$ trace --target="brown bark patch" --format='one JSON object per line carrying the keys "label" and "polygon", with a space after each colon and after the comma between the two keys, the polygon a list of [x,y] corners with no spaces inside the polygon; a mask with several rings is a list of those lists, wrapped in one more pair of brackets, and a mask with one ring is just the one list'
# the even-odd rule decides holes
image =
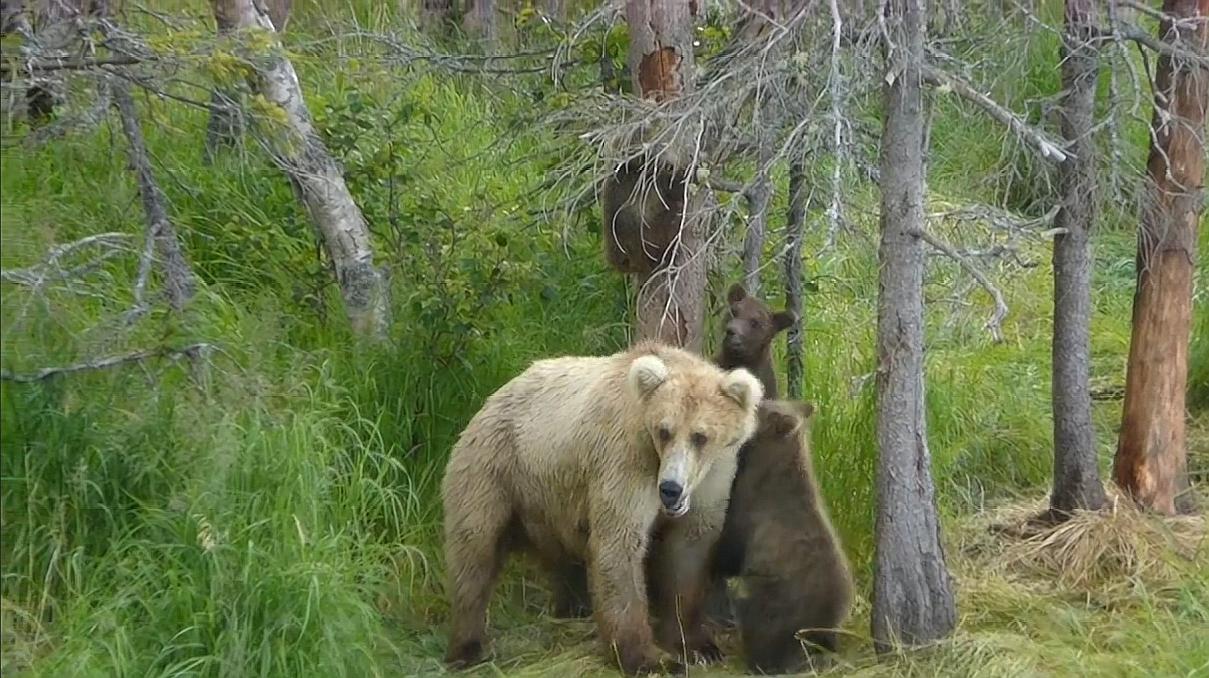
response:
{"label": "brown bark patch", "polygon": [[674,47],[662,47],[644,55],[641,61],[638,74],[640,89],[644,97],[659,102],[676,97],[681,93],[680,66],[683,59]]}

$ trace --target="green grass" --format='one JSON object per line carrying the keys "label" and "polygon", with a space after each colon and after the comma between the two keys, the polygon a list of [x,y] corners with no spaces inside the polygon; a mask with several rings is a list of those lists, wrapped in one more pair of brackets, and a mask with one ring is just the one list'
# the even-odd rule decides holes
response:
{"label": "green grass", "polygon": [[[26,385],[0,382],[0,586],[3,670],[34,676],[413,675],[440,671],[445,619],[437,490],[448,448],[487,395],[537,357],[612,352],[629,341],[627,286],[601,265],[594,207],[567,224],[540,210],[555,197],[537,188],[568,142],[534,125],[534,92],[419,71],[390,72],[374,62],[329,58],[309,44],[297,60],[315,116],[343,161],[394,283],[395,330],[387,346],[370,350],[352,342],[305,216],[282,177],[252,146],[206,167],[201,161],[205,113],[181,105],[141,99],[157,170],[202,288],[180,319],[158,310],[132,328],[114,320],[129,307],[143,222],[117,126],[104,126],[36,148],[6,143],[0,156],[0,263],[6,269],[34,265],[50,247],[106,230],[132,234],[132,251],[111,260],[74,290],[50,288],[41,296],[5,282],[0,310],[3,366],[17,372],[153,346],[205,341],[217,347],[200,365],[162,360]],[[838,672],[860,675],[1192,675],[1209,670],[1209,575],[1202,550],[1181,580],[1155,588],[1143,580],[1109,604],[1038,577],[1001,570],[979,529],[986,508],[1045,493],[1050,469],[1049,340],[1052,287],[1047,243],[1025,243],[1020,257],[1032,266],[994,270],[1011,310],[999,345],[982,328],[992,304],[980,287],[952,297],[969,282],[951,262],[933,259],[928,271],[928,428],[939,499],[959,595],[960,628],[954,639],[929,652],[878,664],[869,653],[867,600],[873,542],[875,261],[868,239],[876,227],[876,191],[857,185],[850,215],[860,231],[823,256],[808,258],[806,395],[817,407],[812,441],[820,482],[862,590]],[[475,672],[525,675],[612,674],[594,649],[591,623],[549,620],[543,579],[523,560],[511,564],[490,613],[500,662]],[[1030,210],[1043,183],[1028,162],[1004,153],[1004,133],[951,101],[936,106],[929,185],[935,210],[976,199]],[[1128,227],[1100,232],[1094,273],[1093,382],[1123,385],[1133,279],[1134,240]],[[1194,468],[1209,448],[1209,314],[1200,283],[1190,379]],[[1029,48],[1020,87],[1000,94],[1018,102],[1053,91],[1050,42]],[[1113,452],[1120,402],[1105,402],[1095,412],[1102,470]],[[806,252],[820,251],[826,217],[812,210]],[[710,279],[715,298],[736,274],[729,262]],[[386,20],[356,4],[363,22]],[[776,195],[774,222],[784,213],[784,194]],[[777,289],[772,265],[764,289]]]}

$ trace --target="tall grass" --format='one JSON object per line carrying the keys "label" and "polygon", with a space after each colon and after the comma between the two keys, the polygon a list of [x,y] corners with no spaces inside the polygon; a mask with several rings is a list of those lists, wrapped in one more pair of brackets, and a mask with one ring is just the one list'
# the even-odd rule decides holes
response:
{"label": "tall grass", "polygon": [[[0,157],[0,262],[6,268],[32,265],[52,246],[105,230],[132,234],[131,249],[74,290],[2,287],[3,367],[21,371],[145,347],[203,341],[217,346],[198,363],[160,360],[28,384],[0,383],[0,568],[3,668],[35,675],[408,675],[439,670],[444,617],[437,489],[449,447],[486,396],[535,358],[558,354],[603,354],[628,341],[627,284],[601,265],[591,209],[580,224],[550,223],[540,210],[542,171],[565,143],[531,127],[531,94],[421,73],[399,77],[372,65],[306,53],[297,57],[315,115],[349,168],[350,183],[378,235],[381,257],[394,273],[395,334],[383,348],[359,347],[342,326],[340,308],[305,217],[279,173],[253,147],[202,165],[203,111],[145,100],[149,146],[202,289],[183,318],[157,312],[133,328],[114,320],[130,306],[141,220],[120,137],[105,126],[37,148],[6,143]],[[1035,266],[999,271],[1010,311],[999,346],[981,328],[992,306],[982,293],[950,262],[932,259],[928,287],[928,428],[940,503],[947,526],[962,525],[975,510],[1047,487],[1051,455],[1048,377],[1051,282],[1045,243],[1031,243],[1020,254]],[[820,485],[864,587],[872,555],[876,261],[869,246],[877,195],[863,188],[853,192],[853,238],[805,264],[817,287],[806,301],[806,395],[818,408],[811,435]],[[853,672],[934,675],[934,671],[999,675],[1080,669],[1083,645],[1096,648],[1095,669],[1189,668],[1207,644],[1190,630],[1206,618],[1206,589],[1195,582],[1120,620],[1070,600],[1026,596],[1011,582],[978,580],[960,549],[954,554],[965,619],[956,644],[930,663],[907,660],[880,668],[853,658]],[[1020,182],[1004,184],[1001,132],[950,101],[936,106],[930,188],[935,205],[1016,200],[1027,211],[1045,182],[1025,180],[1035,168],[1011,166]],[[590,625],[538,622],[546,592],[525,563],[513,564],[491,609],[508,670],[553,675],[607,671],[590,652]],[[1098,382],[1121,383],[1127,345],[1134,242],[1128,232],[1104,232],[1097,244],[1093,369]],[[1199,304],[1190,393],[1201,408],[1206,400],[1208,316]],[[1050,43],[1029,50],[1023,98],[1053,90]],[[1120,403],[1105,403],[1095,413],[1103,463],[1111,453]],[[397,203],[373,171],[399,159]],[[822,250],[822,214],[812,214],[806,252]],[[352,3],[359,22],[386,21],[370,5]],[[507,272],[497,285],[479,278],[484,261]],[[736,273],[725,266],[711,278],[716,296]],[[437,269],[415,238],[450,256]],[[299,41],[322,24],[303,21],[290,29]],[[1148,650],[1165,658],[1154,665],[1133,658]],[[773,214],[784,214],[784,195],[777,195]]]}

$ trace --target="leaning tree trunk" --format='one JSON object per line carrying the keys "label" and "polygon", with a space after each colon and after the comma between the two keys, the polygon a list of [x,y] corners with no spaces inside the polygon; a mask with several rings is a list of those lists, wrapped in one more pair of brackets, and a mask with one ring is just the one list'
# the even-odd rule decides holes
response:
{"label": "leaning tree trunk", "polygon": [[881,155],[881,228],[877,342],[877,432],[879,459],[876,477],[875,566],[872,606],[872,636],[879,652],[890,651],[896,643],[919,645],[948,635],[956,625],[955,601],[941,543],[926,431],[923,339],[924,200],[923,151],[925,122],[921,86],[925,17],[923,0],[889,0],[887,12],[887,65],[884,126]]}
{"label": "leaning tree trunk", "polygon": [[[707,271],[704,244],[706,190],[696,190],[686,203],[680,236],[662,265],[641,281],[637,299],[639,335],[644,338],[654,338],[693,350],[701,350],[704,314],[704,291]],[[659,103],[676,100],[691,86],[693,69],[693,39],[691,19],[698,3],[681,0],[626,0],[626,17],[630,32],[629,67],[637,89],[643,98]]]}
{"label": "leaning tree trunk", "polygon": [[[321,236],[327,253],[333,263],[346,312],[354,331],[360,335],[379,339],[384,337],[389,321],[388,283],[385,274],[374,265],[374,253],[367,223],[348,189],[339,165],[329,152],[312,124],[294,68],[274,39],[273,54],[258,62],[254,86],[265,99],[282,110],[284,121],[269,123],[275,158],[290,179]],[[272,20],[253,0],[215,0],[216,13],[229,12],[239,30],[260,28],[275,36]]]}
{"label": "leaning tree trunk", "polygon": [[804,336],[802,247],[806,205],[806,170],[804,158],[800,153],[789,165],[789,204],[784,261],[786,308],[796,316],[787,333],[787,391],[789,399],[800,399],[803,393],[804,371]]}
{"label": "leaning tree trunk", "polygon": [[1100,508],[1106,499],[1097,466],[1090,388],[1090,363],[1091,279],[1092,257],[1090,233],[1096,219],[1096,148],[1090,133],[1094,126],[1094,110],[1098,69],[1097,48],[1091,43],[1094,33],[1094,0],[1067,0],[1061,68],[1064,95],[1060,111],[1061,130],[1071,153],[1059,167],[1061,199],[1056,225],[1066,231],[1055,238],[1053,256],[1054,278],[1054,301],[1052,351],[1052,398],[1054,449],[1054,474],[1050,508],[1051,517],[1063,519],[1076,509],[1093,510]]}
{"label": "leaning tree trunk", "polygon": [[[1192,282],[1198,222],[1203,206],[1206,108],[1209,104],[1209,71],[1184,58],[1165,53],[1158,61],[1154,86],[1154,113],[1151,125],[1151,147],[1148,162],[1149,191],[1144,199],[1138,243],[1137,276],[1122,422],[1113,473],[1116,483],[1142,505],[1169,515],[1190,507],[1187,500],[1185,406],[1191,326]],[[1205,54],[1209,41],[1209,0],[1164,0],[1160,39],[1177,44],[1186,52]]]}

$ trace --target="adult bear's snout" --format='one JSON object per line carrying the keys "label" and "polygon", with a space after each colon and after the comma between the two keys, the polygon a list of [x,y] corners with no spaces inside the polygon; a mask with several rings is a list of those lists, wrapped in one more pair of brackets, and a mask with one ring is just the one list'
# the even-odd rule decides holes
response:
{"label": "adult bear's snout", "polygon": [[659,484],[659,490],[660,498],[664,506],[669,509],[675,508],[680,501],[683,494],[683,486],[678,482],[670,481],[664,481]]}

